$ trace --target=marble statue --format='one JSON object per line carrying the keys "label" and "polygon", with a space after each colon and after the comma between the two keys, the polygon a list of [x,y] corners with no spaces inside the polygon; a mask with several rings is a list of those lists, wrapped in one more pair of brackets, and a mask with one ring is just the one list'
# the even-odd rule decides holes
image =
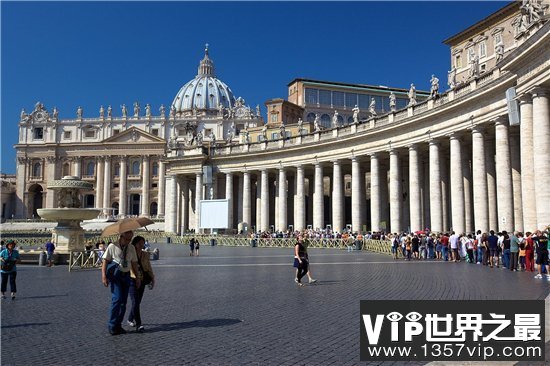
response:
{"label": "marble statue", "polygon": [[520,8],[522,13],[526,15],[527,26],[528,26],[540,20],[542,15],[544,15],[544,10],[542,6],[538,0],[522,0],[522,4]]}
{"label": "marble statue", "polygon": [[99,112],[100,118],[104,118],[104,115],[105,111],[103,105],[101,105],[100,108]]}
{"label": "marble statue", "polygon": [[39,101],[35,104],[35,108],[34,111],[43,111],[45,109],[43,103]]}
{"label": "marble statue", "polygon": [[151,108],[150,104],[147,103],[145,107],[145,113],[146,117],[151,117]]}
{"label": "marble statue", "polygon": [[451,89],[453,89],[455,88],[457,84],[456,79],[456,68],[453,66],[451,70],[448,73],[448,84]]}
{"label": "marble statue", "polygon": [[196,140],[197,146],[201,146],[203,143],[203,136],[202,132],[198,131],[200,132],[197,132],[196,136]]}
{"label": "marble statue", "polygon": [[392,91],[389,96],[389,106],[391,111],[394,112],[395,112],[397,108],[396,103],[396,97],[394,93]]}
{"label": "marble statue", "polygon": [[353,123],[359,123],[359,116],[360,110],[357,104],[356,104],[352,110],[353,114]]}
{"label": "marble statue", "polygon": [[107,112],[107,116],[110,118],[112,118],[112,109],[111,105],[108,105]]}
{"label": "marble statue", "polygon": [[495,50],[496,62],[498,62],[503,59],[504,55],[504,45],[501,38],[501,40],[495,45]]}
{"label": "marble statue", "polygon": [[227,135],[226,142],[227,144],[231,143],[234,137],[234,134],[232,130],[230,130]]}
{"label": "marble statue", "polygon": [[160,115],[161,117],[165,117],[165,108],[163,104],[162,103],[159,109]]}
{"label": "marble statue", "polygon": [[245,144],[249,144],[250,143],[250,139],[249,132],[247,129],[245,129],[244,134],[244,142]]}
{"label": "marble statue", "polygon": [[21,111],[20,118],[22,120],[24,120],[28,117],[27,113],[26,113],[24,108],[23,107]]}
{"label": "marble statue", "polygon": [[375,98],[371,98],[371,101],[369,107],[369,112],[371,116],[375,116],[377,115],[376,110],[376,103]]}
{"label": "marble statue", "polygon": [[299,129],[301,130],[303,127],[303,122],[302,118],[299,118],[297,124]]}
{"label": "marble statue", "polygon": [[258,119],[261,115],[260,107],[258,104],[256,107],[256,116]]}
{"label": "marble statue", "polygon": [[224,107],[222,103],[220,103],[222,102],[218,103],[218,117],[222,117],[223,119],[224,113]]}
{"label": "marble statue", "polygon": [[321,130],[320,121],[320,117],[318,113],[315,114],[314,125],[314,131],[317,132]]}
{"label": "marble statue", "polygon": [[78,119],[82,119],[83,115],[83,110],[81,106],[80,105],[77,109],[77,110],[76,114]]}
{"label": "marble statue", "polygon": [[215,141],[216,139],[216,137],[213,130],[210,135],[210,139],[211,141]]}
{"label": "marble statue", "polygon": [[430,80],[431,87],[430,92],[430,97],[432,98],[436,98],[439,94],[439,79],[432,74],[432,76]]}
{"label": "marble statue", "polygon": [[171,105],[170,112],[170,117],[175,118],[176,114],[176,110],[174,105]]}
{"label": "marble statue", "polygon": [[127,118],[127,108],[124,103],[121,107],[122,115],[123,118]]}
{"label": "marble statue", "polygon": [[281,123],[280,127],[280,131],[279,136],[281,139],[285,139],[286,137],[286,131],[284,123]]}
{"label": "marble statue", "polygon": [[56,120],[58,119],[59,112],[57,108],[55,106],[52,111],[53,119]]}
{"label": "marble statue", "polygon": [[267,133],[268,127],[267,129],[267,124],[264,124],[262,128],[261,133],[262,136],[264,141],[268,140],[267,139]]}
{"label": "marble statue", "polygon": [[332,118],[332,127],[335,128],[339,126],[338,115],[339,115],[337,111],[338,110],[335,110]]}
{"label": "marble statue", "polygon": [[408,106],[412,106],[416,105],[416,89],[413,83],[412,85],[412,82],[409,90],[408,93],[409,102]]}
{"label": "marble statue", "polygon": [[134,116],[136,118],[138,118],[140,113],[140,107],[139,102],[135,101],[137,102],[134,102],[133,106]]}

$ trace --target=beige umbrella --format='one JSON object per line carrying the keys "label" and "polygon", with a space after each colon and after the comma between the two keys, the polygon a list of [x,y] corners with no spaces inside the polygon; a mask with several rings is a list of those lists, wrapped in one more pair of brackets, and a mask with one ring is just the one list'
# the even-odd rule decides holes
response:
{"label": "beige umbrella", "polygon": [[133,230],[155,223],[151,219],[144,217],[139,217],[135,218],[126,218],[119,221],[106,227],[105,228],[102,233],[103,237],[119,234],[129,231],[135,231]]}

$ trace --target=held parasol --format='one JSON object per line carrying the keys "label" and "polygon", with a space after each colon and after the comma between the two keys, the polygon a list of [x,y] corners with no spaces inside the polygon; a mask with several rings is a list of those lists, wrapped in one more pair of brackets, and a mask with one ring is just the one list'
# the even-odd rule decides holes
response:
{"label": "held parasol", "polygon": [[138,217],[136,218],[126,218],[119,221],[106,227],[105,228],[102,233],[102,236],[109,236],[123,233],[129,231],[133,231],[137,229],[154,223],[151,219],[144,217]]}

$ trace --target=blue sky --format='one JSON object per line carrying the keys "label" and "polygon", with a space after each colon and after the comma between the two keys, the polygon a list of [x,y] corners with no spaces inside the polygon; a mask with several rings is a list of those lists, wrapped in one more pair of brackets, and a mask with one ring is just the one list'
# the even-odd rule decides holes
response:
{"label": "blue sky", "polygon": [[128,106],[137,100],[143,105],[150,103],[156,114],[161,103],[169,105],[182,85],[194,77],[206,43],[210,43],[210,56],[214,62],[217,76],[230,86],[236,96],[242,96],[251,107],[260,104],[265,118],[264,102],[271,98],[287,98],[287,83],[299,77],[406,88],[414,82],[418,89],[428,90],[431,74],[436,74],[445,83],[450,61],[449,48],[441,42],[504,6],[508,2],[387,2],[162,2],[1,2],[1,173],[15,174],[15,152],[13,145],[17,143],[18,123],[21,107],[30,112],[37,101],[42,101],[50,111],[56,105],[61,118],[73,118],[79,105],[83,107],[85,117],[97,117],[100,105],[112,104],[116,116],[120,114],[118,106],[124,103]]}

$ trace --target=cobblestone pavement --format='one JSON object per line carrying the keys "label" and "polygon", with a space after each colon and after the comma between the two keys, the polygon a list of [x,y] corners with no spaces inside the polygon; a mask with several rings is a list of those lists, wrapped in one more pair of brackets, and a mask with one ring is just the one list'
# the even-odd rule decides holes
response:
{"label": "cobblestone pavement", "polygon": [[550,282],[533,279],[530,273],[517,273],[465,263],[415,262],[393,261],[390,257],[373,253],[315,249],[310,250],[313,275],[320,282],[300,288],[293,282],[292,249],[202,247],[200,257],[187,257],[187,247],[162,245],[160,260],[153,262],[158,284],[153,291],[146,290],[142,306],[145,333],[131,333],[114,337],[107,334],[106,324],[110,299],[109,290],[101,285],[99,270],[86,270],[69,273],[66,266],[48,267],[20,266],[17,280],[19,291],[17,300],[2,300],[1,364],[6,365],[322,365],[343,365],[368,364],[359,362],[359,302],[363,299],[545,299],[550,291]]}

